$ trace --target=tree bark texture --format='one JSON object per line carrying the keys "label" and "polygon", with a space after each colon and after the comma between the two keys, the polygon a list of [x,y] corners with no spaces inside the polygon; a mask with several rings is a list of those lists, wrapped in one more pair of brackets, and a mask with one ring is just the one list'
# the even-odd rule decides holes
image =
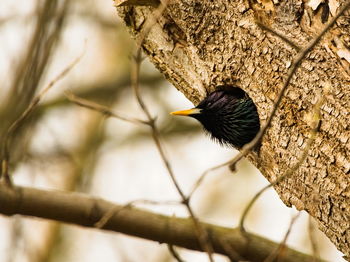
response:
{"label": "tree bark texture", "polygon": [[[157,20],[143,42],[142,47],[149,58],[174,86],[195,104],[221,84],[234,84],[246,91],[256,104],[262,124],[266,120],[273,106],[275,99],[283,84],[297,51],[275,34],[263,30],[257,25],[258,21],[284,36],[301,48],[317,35],[345,2],[328,1],[324,2],[313,1],[307,2],[295,0],[281,1],[262,0],[257,2],[221,0],[216,1],[202,0],[175,0],[169,2],[165,11]],[[350,18],[348,10],[344,16],[340,17],[318,45],[308,54],[299,67],[289,86],[270,128],[263,138],[259,154],[250,153],[249,158],[269,181],[273,181],[282,175],[297,162],[304,149],[311,130],[310,114],[321,97],[325,99],[321,109],[321,123],[319,131],[305,161],[294,174],[274,187],[283,201],[288,207],[293,205],[299,210],[305,210],[317,221],[320,228],[349,260],[350,256],[350,115],[350,78],[349,74]],[[135,38],[140,37],[155,7],[147,6],[125,6],[116,8]]]}

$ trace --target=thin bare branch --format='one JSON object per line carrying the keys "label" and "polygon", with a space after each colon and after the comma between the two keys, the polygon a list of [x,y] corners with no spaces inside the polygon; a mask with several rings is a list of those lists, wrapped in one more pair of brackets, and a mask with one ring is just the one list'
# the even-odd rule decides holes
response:
{"label": "thin bare branch", "polygon": [[301,63],[308,53],[319,43],[322,38],[330,29],[335,23],[339,17],[343,15],[346,10],[350,7],[350,1],[347,1],[338,13],[325,27],[310,43],[297,54],[291,66],[287,77],[284,84],[279,93],[275,101],[271,112],[264,126],[260,130],[254,139],[249,143],[245,145],[240,153],[230,161],[230,170],[235,170],[236,163],[249,153],[253,149],[258,145],[269,127],[274,117],[288,87],[295,73],[299,67]]}
{"label": "thin bare branch", "polygon": [[224,241],[220,241],[220,243],[225,251],[227,255],[230,260],[230,262],[236,262],[245,261],[246,259],[240,253],[235,250],[234,246],[230,245],[228,242]]}
{"label": "thin bare branch", "polygon": [[288,228],[285,234],[283,239],[279,245],[275,252],[271,253],[271,255],[264,260],[264,262],[268,262],[281,261],[282,262],[284,257],[284,253],[286,246],[287,240],[296,221],[299,217],[301,213],[302,212],[298,212],[291,220]]}
{"label": "thin bare branch", "polygon": [[195,226],[199,241],[204,249],[207,253],[210,262],[214,261],[212,256],[213,250],[208,234],[201,226],[198,219],[195,215],[194,211],[190,205],[189,200],[184,193],[181,188],[176,178],[174,173],[161,142],[159,132],[156,125],[155,121],[146,105],[141,96],[139,88],[139,79],[140,65],[142,61],[141,52],[142,52],[141,47],[145,39],[154,25],[165,10],[168,4],[168,0],[162,2],[145,23],[145,25],[139,36],[137,40],[137,46],[136,51],[134,56],[134,60],[131,77],[132,86],[134,90],[135,94],[137,100],[139,105],[148,119],[151,129],[152,137],[154,141],[165,166],[172,181],[174,185],[190,215]]}
{"label": "thin bare branch", "polygon": [[[173,216],[166,216],[131,207],[127,208],[98,198],[94,198],[85,194],[79,193],[42,190],[32,188],[15,186],[11,188],[0,182],[0,213],[6,215],[13,215],[17,214],[27,216],[31,216],[59,221],[92,228],[95,228],[95,223],[101,219],[109,210],[116,210],[116,212],[102,228],[104,230],[108,230],[155,241],[159,243],[165,243],[194,250],[204,251],[202,246],[199,242],[195,227],[192,220],[188,218],[177,218]],[[205,223],[201,223],[201,227],[210,233],[215,253],[222,254],[228,256],[227,247],[232,247],[242,257],[246,260],[254,262],[262,261],[278,247],[278,243],[273,242],[264,238],[247,232],[247,238],[243,236],[238,228],[227,228]],[[313,262],[313,257],[286,247],[286,254],[284,258],[284,262]],[[315,260],[318,262],[325,262],[322,260]],[[225,243],[226,248],[221,245]]]}
{"label": "thin bare branch", "polygon": [[228,166],[226,165],[230,162],[226,162],[222,164],[220,164],[218,165],[210,168],[204,171],[194,185],[191,190],[187,197],[187,198],[189,201],[195,192],[203,182],[206,177],[213,171],[225,166]]}
{"label": "thin bare branch", "polygon": [[301,47],[300,47],[291,41],[291,40],[277,32],[271,28],[264,24],[258,21],[256,21],[256,24],[262,29],[269,32],[283,40],[285,42],[297,51],[299,52],[301,49]]}
{"label": "thin bare branch", "polygon": [[146,121],[122,115],[123,114],[112,112],[109,108],[99,104],[83,98],[77,96],[71,92],[66,92],[65,95],[69,101],[70,101],[78,105],[98,112],[108,117],[113,117],[123,121],[126,121],[131,123],[138,124],[148,125],[150,124]]}
{"label": "thin bare branch", "polygon": [[308,223],[308,232],[311,245],[312,253],[314,261],[316,261],[318,260],[320,256],[319,255],[319,250],[316,237],[315,234],[315,227],[313,223],[312,218],[313,217],[309,216]]}
{"label": "thin bare branch", "polygon": [[[276,185],[284,180],[288,178],[296,172],[305,160],[318,132],[321,118],[320,111],[321,107],[325,100],[325,96],[321,96],[318,101],[314,107],[314,111],[312,115],[311,114],[312,119],[310,119],[310,124],[312,129],[310,131],[310,136],[303,151],[296,164],[291,168],[283,175],[279,177],[273,182],[269,184],[260,190],[251,200],[248,204],[243,212],[240,222],[239,226],[242,232],[245,232],[244,223],[247,215],[253,205],[256,201],[261,195],[263,193],[268,189]],[[324,91],[325,95],[329,92],[330,87],[326,86]]]}
{"label": "thin bare branch", "polygon": [[[135,200],[131,201],[123,206],[123,208],[129,208],[133,207],[137,204],[141,204],[158,205],[177,205],[182,204],[177,201],[165,201],[159,202],[161,201],[154,201],[145,199],[141,199],[139,200]],[[111,209],[102,216],[100,220],[95,223],[95,227],[99,228],[103,228],[105,225],[120,209]]]}
{"label": "thin bare branch", "polygon": [[37,96],[35,96],[24,112],[21,115],[18,119],[16,119],[8,129],[6,133],[3,141],[2,150],[3,159],[2,160],[2,172],[0,178],[5,180],[8,185],[12,184],[8,169],[10,156],[9,150],[9,146],[14,133],[21,127],[24,121],[34,110],[45,95],[56,83],[64,78],[80,60],[83,56],[84,52],[80,55],[57,75],[54,79],[50,81],[48,85],[39,92]]}
{"label": "thin bare branch", "polygon": [[180,255],[177,251],[173,245],[168,244],[167,247],[168,245],[168,249],[170,253],[177,262],[184,262],[186,261],[182,259]]}

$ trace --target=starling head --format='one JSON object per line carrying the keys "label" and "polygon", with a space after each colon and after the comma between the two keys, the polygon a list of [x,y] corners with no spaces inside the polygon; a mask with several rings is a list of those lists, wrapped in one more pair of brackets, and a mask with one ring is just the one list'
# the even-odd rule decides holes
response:
{"label": "starling head", "polygon": [[187,110],[173,112],[170,114],[177,115],[190,116],[201,122],[204,128],[211,136],[215,140],[221,144],[230,145],[236,148],[240,148],[253,139],[260,129],[260,125],[259,118],[255,104],[242,89],[232,86],[219,86],[217,90],[211,93],[194,108]]}

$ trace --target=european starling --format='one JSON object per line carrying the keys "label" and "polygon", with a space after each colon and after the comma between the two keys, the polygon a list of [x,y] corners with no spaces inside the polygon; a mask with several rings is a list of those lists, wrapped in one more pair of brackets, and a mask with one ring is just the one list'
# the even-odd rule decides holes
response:
{"label": "european starling", "polygon": [[240,148],[251,141],[259,131],[260,127],[259,118],[255,104],[242,89],[232,86],[219,86],[216,91],[211,93],[194,108],[187,110],[172,112],[171,114],[175,115],[190,116],[200,121],[204,128],[211,136],[215,140],[224,145],[230,145],[236,148]]}

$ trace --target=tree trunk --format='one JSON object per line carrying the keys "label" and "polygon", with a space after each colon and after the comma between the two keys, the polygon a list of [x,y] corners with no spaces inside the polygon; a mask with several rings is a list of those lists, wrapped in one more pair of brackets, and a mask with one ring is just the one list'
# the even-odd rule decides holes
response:
{"label": "tree trunk", "polygon": [[[262,123],[267,119],[274,104],[275,99],[284,83],[289,69],[297,53],[296,49],[274,34],[263,30],[257,25],[258,21],[284,36],[301,48],[320,32],[328,21],[334,17],[342,4],[335,0],[323,3],[312,1],[308,3],[296,0],[280,1],[262,0],[257,2],[221,0],[217,1],[201,0],[169,1],[165,10],[146,36],[142,46],[149,58],[174,86],[196,104],[218,85],[225,84],[234,84],[246,91],[256,104]],[[348,10],[328,32],[323,39],[307,56],[301,64],[291,82],[268,131],[263,138],[259,155],[251,153],[249,158],[269,181],[273,181],[282,175],[297,162],[304,149],[311,130],[311,124],[308,116],[321,96],[325,99],[321,109],[321,123],[320,128],[304,162],[295,173],[274,187],[287,207],[293,205],[299,210],[306,210],[318,223],[319,227],[349,260],[350,254],[350,122],[349,116],[350,94],[349,62],[350,58],[350,19]],[[128,5],[127,1],[122,1],[125,6],[116,8],[133,35],[140,37],[147,24],[146,19],[151,16],[156,7],[152,6],[140,6]]]}

